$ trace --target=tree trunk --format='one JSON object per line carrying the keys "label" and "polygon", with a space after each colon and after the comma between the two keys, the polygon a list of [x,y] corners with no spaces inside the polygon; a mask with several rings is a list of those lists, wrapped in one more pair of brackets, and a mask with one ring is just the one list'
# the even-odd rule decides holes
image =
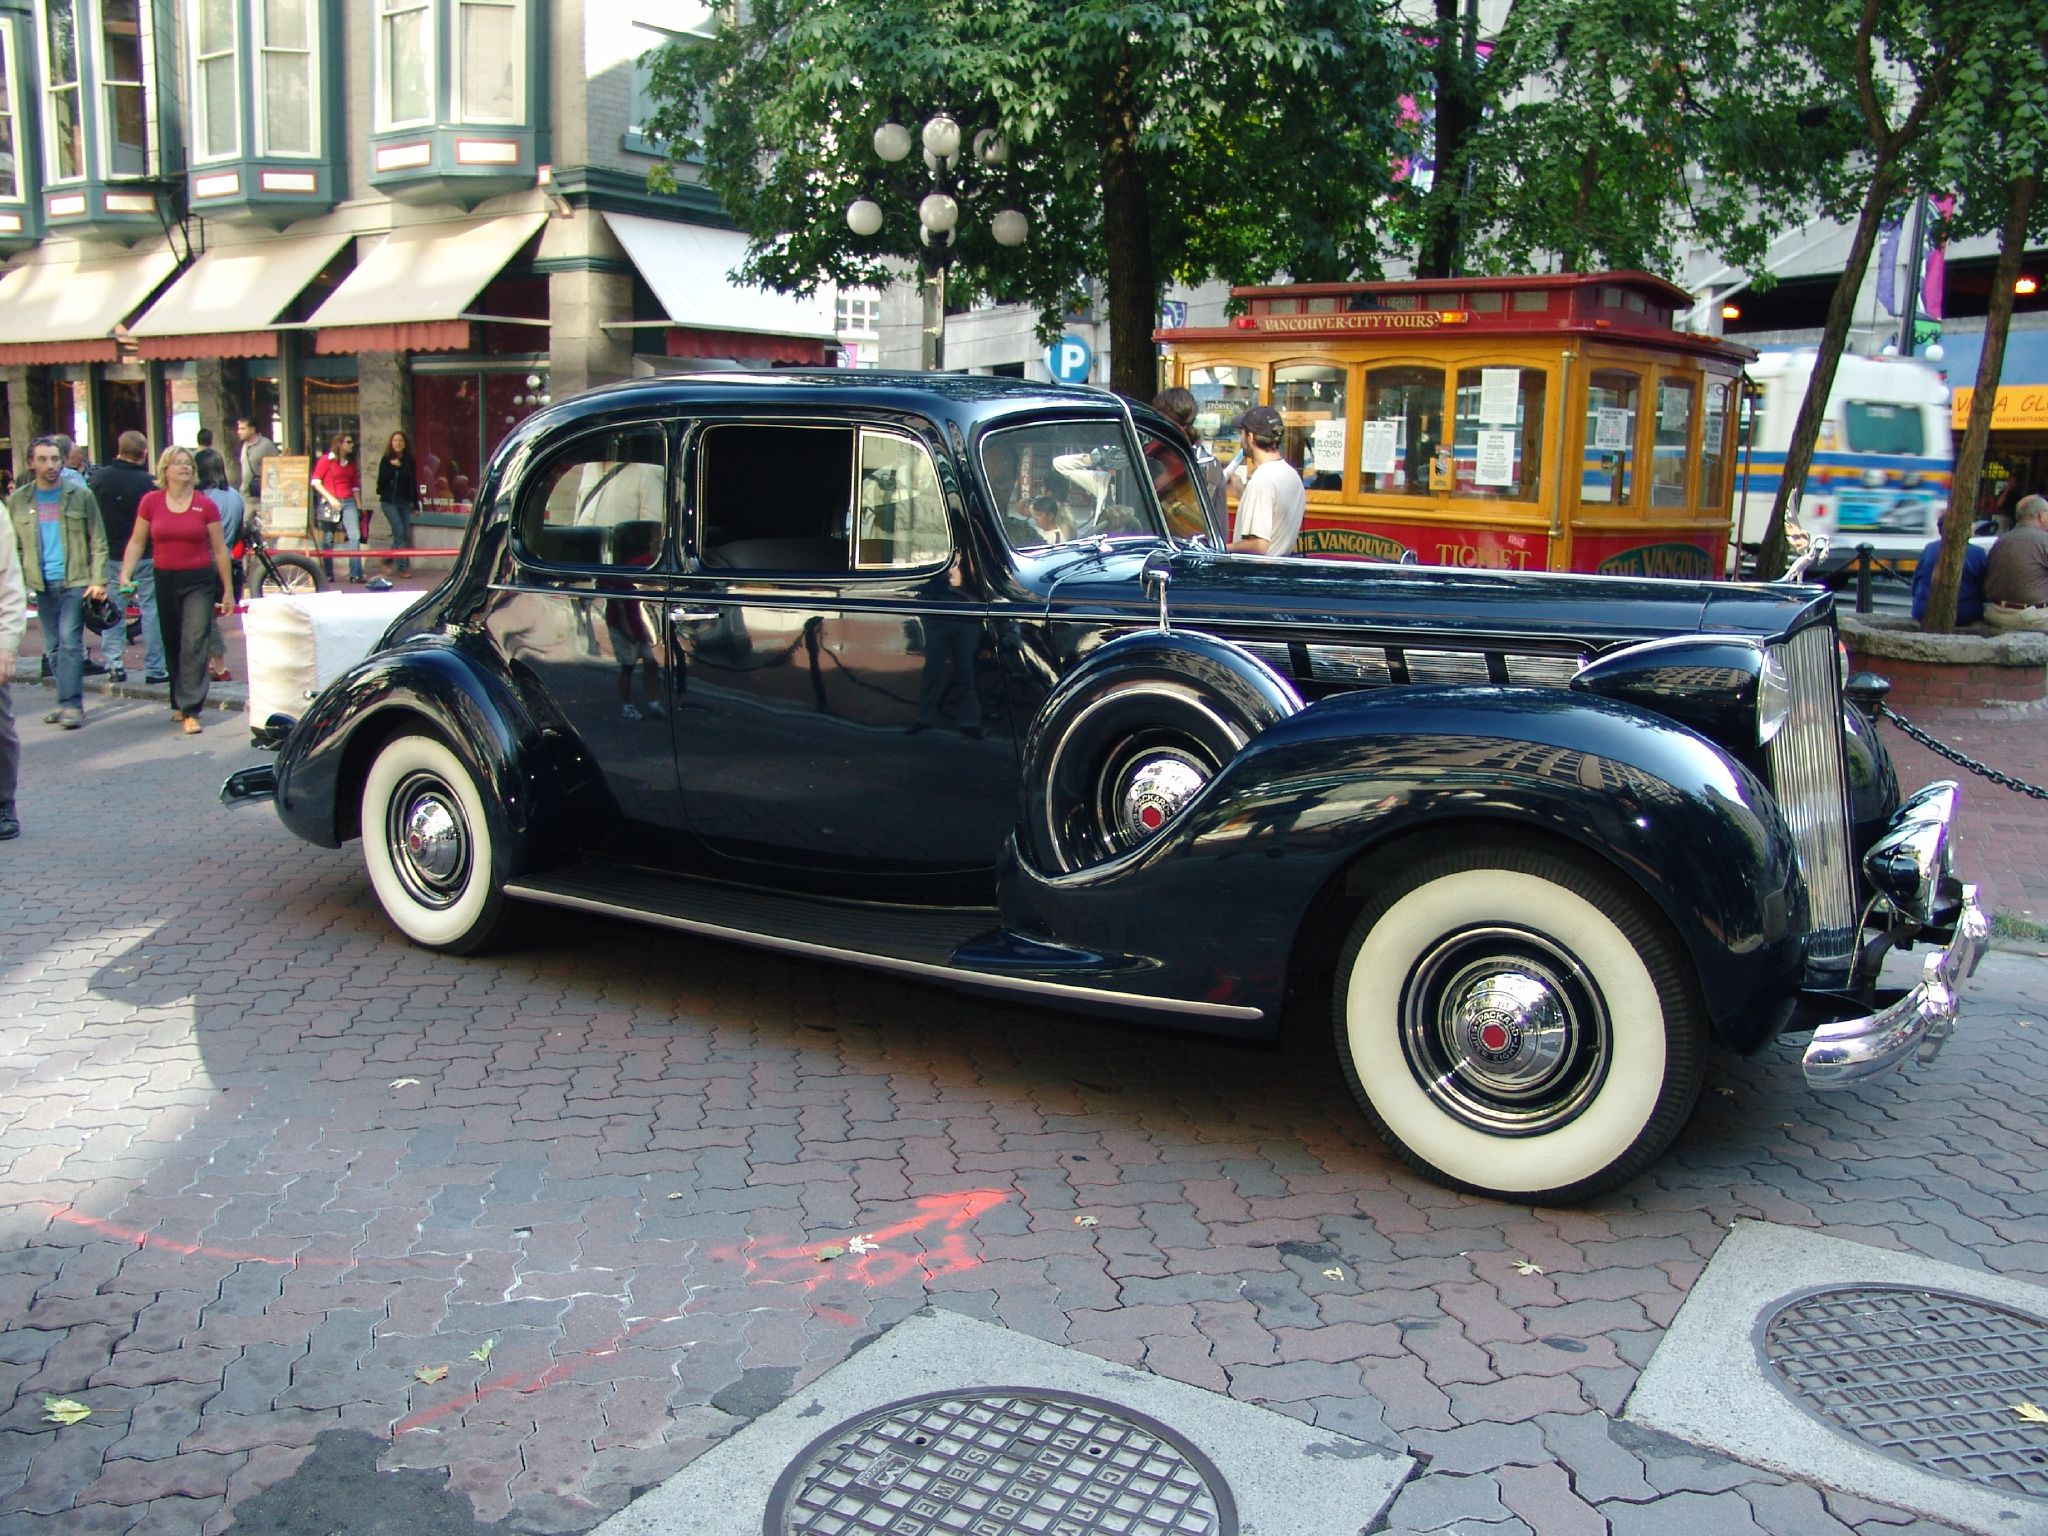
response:
{"label": "tree trunk", "polygon": [[1446,278],[1456,275],[1463,240],[1462,181],[1465,151],[1479,118],[1475,72],[1460,22],[1459,0],[1436,0],[1436,38],[1431,69],[1434,85],[1433,151],[1435,170],[1431,187],[1424,199],[1424,223],[1415,275],[1424,278]]}
{"label": "tree trunk", "polygon": [[1103,226],[1106,251],[1107,296],[1112,346],[1111,387],[1127,397],[1149,401],[1158,390],[1158,354],[1153,338],[1161,289],[1150,228],[1149,197],[1139,144],[1140,115],[1131,57],[1127,49],[1118,61],[1103,97]]}
{"label": "tree trunk", "polygon": [[1942,531],[1942,543],[1921,628],[1930,633],[1953,633],[1965,552],[1974,520],[1974,509],[1985,458],[2010,321],[2014,308],[2014,283],[2023,264],[2029,218],[2039,187],[2039,177],[2027,174],[2011,184],[1970,412],[1955,466],[1951,498]]}
{"label": "tree trunk", "polygon": [[1809,386],[1794,424],[1779,485],[1759,551],[1756,573],[1761,580],[1775,579],[1787,566],[1786,524],[1789,506],[1802,488],[1810,468],[1818,432],[1846,342],[1856,300],[1874,248],[1884,212],[1893,194],[1897,170],[1896,158],[1880,157],[1874,169],[1843,271],[1833,291]]}

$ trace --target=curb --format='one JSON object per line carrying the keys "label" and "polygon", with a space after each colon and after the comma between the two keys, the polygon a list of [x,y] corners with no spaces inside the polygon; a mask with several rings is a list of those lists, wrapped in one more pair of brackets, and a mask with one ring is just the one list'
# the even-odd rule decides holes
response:
{"label": "curb", "polygon": [[[161,703],[168,708],[170,696],[169,685],[131,682],[110,683],[103,674],[84,678],[84,692],[119,698]],[[217,684],[211,686],[205,708],[226,712],[246,713],[247,708],[247,685],[237,683]],[[18,675],[15,683],[34,683],[54,692],[54,678],[23,678]]]}

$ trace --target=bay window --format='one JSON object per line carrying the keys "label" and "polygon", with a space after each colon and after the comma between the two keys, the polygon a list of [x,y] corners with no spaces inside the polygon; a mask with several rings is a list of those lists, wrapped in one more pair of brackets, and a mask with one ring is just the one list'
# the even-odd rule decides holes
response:
{"label": "bay window", "polygon": [[521,0],[457,0],[454,21],[457,36],[455,118],[465,123],[509,123],[523,121],[524,6]]}
{"label": "bay window", "polygon": [[18,160],[16,124],[16,87],[18,76],[14,56],[14,32],[11,26],[0,21],[0,200],[19,200],[23,195],[23,180]]}
{"label": "bay window", "polygon": [[81,179],[87,174],[82,81],[78,48],[79,0],[44,0],[40,39],[43,53],[44,109],[46,180],[55,182]]}
{"label": "bay window", "polygon": [[151,171],[152,141],[148,67],[142,0],[100,0],[101,78],[104,106],[104,140],[107,174],[112,177],[143,176]]}
{"label": "bay window", "polygon": [[235,157],[240,150],[240,86],[236,42],[236,0],[198,0],[192,9],[193,115],[194,159],[203,162]]}
{"label": "bay window", "polygon": [[316,21],[313,0],[257,0],[257,90],[259,139],[262,154],[273,156],[313,156],[319,151],[317,126],[318,96],[314,51]]}

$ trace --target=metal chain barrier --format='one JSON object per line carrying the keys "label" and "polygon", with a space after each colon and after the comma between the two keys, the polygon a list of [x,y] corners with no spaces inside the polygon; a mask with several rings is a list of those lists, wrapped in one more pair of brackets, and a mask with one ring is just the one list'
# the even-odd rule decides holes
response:
{"label": "metal chain barrier", "polygon": [[1909,737],[1946,759],[1969,771],[2004,787],[2040,800],[2048,800],[2048,789],[2025,782],[1974,760],[1965,754],[1947,745],[1916,726],[1889,706],[1880,704],[1881,715],[1896,725]]}

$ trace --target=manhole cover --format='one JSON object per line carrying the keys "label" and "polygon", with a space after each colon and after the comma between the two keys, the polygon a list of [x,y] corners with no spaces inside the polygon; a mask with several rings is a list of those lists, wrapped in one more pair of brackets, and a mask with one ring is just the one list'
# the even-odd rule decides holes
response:
{"label": "manhole cover", "polygon": [[1783,1390],[1808,1413],[1889,1456],[2007,1493],[2048,1499],[2048,1425],[2027,1421],[2015,1408],[2027,1402],[2048,1410],[2048,1322],[1959,1294],[1905,1287],[1824,1288],[1795,1295],[1766,1317],[1757,1334],[1762,1358]]}
{"label": "manhole cover", "polygon": [[1209,1458],[1163,1424],[1110,1402],[1075,1394],[1002,1388],[921,1396],[888,1405],[836,1427],[815,1441],[781,1474],[768,1502],[766,1536],[1108,1536],[1237,1536],[1237,1515],[1227,1487]]}

